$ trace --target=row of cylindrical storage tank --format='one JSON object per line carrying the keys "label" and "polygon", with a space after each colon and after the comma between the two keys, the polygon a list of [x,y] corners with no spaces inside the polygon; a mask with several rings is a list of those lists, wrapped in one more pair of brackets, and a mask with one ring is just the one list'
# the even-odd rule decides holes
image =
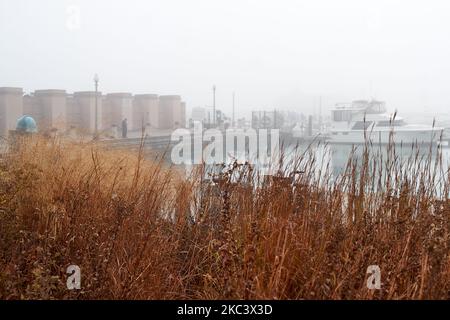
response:
{"label": "row of cylindrical storage tank", "polygon": [[[153,94],[111,93],[104,95],[90,91],[69,94],[64,90],[36,90],[33,94],[25,95],[22,88],[0,88],[0,136],[6,135],[9,130],[14,130],[18,118],[24,114],[30,115],[36,120],[39,130],[55,129],[64,131],[70,128],[78,128],[86,132],[95,132],[96,117],[98,130],[107,130],[114,126],[120,127],[123,120],[127,118],[128,130],[139,130],[144,127],[158,129],[173,129],[186,126],[186,106],[179,95],[164,95],[160,96]],[[97,118],[94,112],[97,108]]]}

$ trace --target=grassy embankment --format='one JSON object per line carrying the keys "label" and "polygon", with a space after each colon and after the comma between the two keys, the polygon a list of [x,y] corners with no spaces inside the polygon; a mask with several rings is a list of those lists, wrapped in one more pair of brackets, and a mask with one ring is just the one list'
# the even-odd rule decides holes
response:
{"label": "grassy embankment", "polygon": [[[174,169],[144,160],[142,153],[108,151],[87,143],[79,144],[36,138],[2,158],[0,173],[0,299],[172,299],[176,298],[203,299],[231,298],[246,299],[450,299],[450,199],[439,195],[449,195],[450,180],[447,168],[430,158],[413,153],[407,162],[401,162],[392,148],[385,158],[364,155],[360,160],[350,156],[346,171],[334,180],[329,172],[323,172],[319,180],[313,169],[317,162],[312,155],[303,155],[295,169],[303,172],[290,181],[281,176],[266,180],[256,187],[257,174],[247,165],[234,165],[224,168],[224,174],[215,177],[215,186],[201,182],[199,173],[186,180]],[[66,268],[72,264],[80,265],[82,290],[69,291],[66,287]],[[382,290],[369,290],[366,286],[368,265],[380,265]],[[382,165],[388,174],[380,173]]]}

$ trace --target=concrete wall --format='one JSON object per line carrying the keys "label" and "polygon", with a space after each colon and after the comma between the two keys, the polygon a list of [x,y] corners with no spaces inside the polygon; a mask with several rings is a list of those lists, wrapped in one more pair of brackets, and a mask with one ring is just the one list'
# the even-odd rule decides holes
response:
{"label": "concrete wall", "polygon": [[[75,122],[75,127],[87,132],[91,133],[95,132],[95,125],[96,117],[95,113],[96,105],[96,93],[93,91],[87,91],[83,92],[75,92],[73,96],[73,103],[71,115],[71,119],[74,124]],[[102,95],[99,91],[97,94],[97,127],[99,131],[103,129],[102,112]]]}
{"label": "concrete wall", "polygon": [[[10,130],[15,129],[17,119],[24,114],[32,116],[36,121],[39,132],[51,129],[57,129],[64,132],[73,127],[92,133],[95,129],[95,92],[90,91],[67,94],[65,90],[37,90],[33,93],[24,96],[22,88],[0,88],[0,135],[4,135]],[[120,127],[123,119],[127,118],[129,130],[142,130],[142,125],[155,129],[173,129],[186,126],[186,106],[179,95],[172,95],[160,96],[153,94],[140,94],[133,97],[131,93],[111,93],[103,96],[99,92],[97,97],[98,125],[98,130],[108,130],[114,125]]]}
{"label": "concrete wall", "polygon": [[23,115],[23,92],[22,88],[8,88],[4,87],[0,89],[0,136],[6,137],[9,130],[14,130],[16,127],[17,119]]}
{"label": "concrete wall", "polygon": [[164,96],[160,96],[159,102],[160,112],[160,129],[171,129],[175,128],[180,127],[183,120],[183,116],[181,114],[182,110],[181,101],[181,97],[177,95],[168,95]]}
{"label": "concrete wall", "polygon": [[57,129],[63,131],[67,128],[67,107],[66,102],[67,95],[65,90],[55,90],[38,90],[34,92],[34,102],[33,109],[36,108],[35,112],[40,114],[40,119],[38,119],[38,126],[39,130]]}
{"label": "concrete wall", "polygon": [[158,95],[152,94],[140,94],[134,96],[133,103],[133,127],[137,130],[142,128],[142,124],[143,126],[150,125],[151,128],[159,128],[159,121],[160,117],[159,102]]}
{"label": "concrete wall", "polygon": [[133,98],[131,93],[111,93],[107,94],[103,101],[102,116],[102,120],[105,126],[105,128],[109,128],[113,125],[120,127],[123,119],[127,118],[128,126],[128,130],[133,130],[133,121],[132,102]]}
{"label": "concrete wall", "polygon": [[23,113],[32,117],[33,117],[37,124],[38,130],[40,127],[40,120],[42,116],[40,110],[36,107],[35,102],[34,96],[32,95],[24,95],[23,98]]}
{"label": "concrete wall", "polygon": [[186,104],[185,102],[181,102],[180,109],[178,117],[181,127],[183,127],[183,128],[187,126],[186,121]]}
{"label": "concrete wall", "polygon": [[66,100],[66,114],[67,124],[68,128],[74,127],[77,128],[79,127],[81,122],[79,109],[76,103],[73,95],[67,95]]}

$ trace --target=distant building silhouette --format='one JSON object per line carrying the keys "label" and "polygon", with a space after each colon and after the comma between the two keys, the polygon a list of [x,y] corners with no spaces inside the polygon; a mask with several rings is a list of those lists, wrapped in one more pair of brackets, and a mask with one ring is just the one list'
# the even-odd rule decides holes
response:
{"label": "distant building silhouette", "polygon": [[[169,95],[159,96],[155,94],[142,94],[134,95],[130,93],[111,93],[104,95],[99,92],[96,100],[95,91],[76,92],[70,95],[64,90],[51,89],[47,90],[37,90],[33,93],[24,95],[22,88],[16,88],[0,87],[0,136],[6,136],[9,130],[15,129],[17,119],[24,115],[29,115],[35,119],[39,131],[55,130],[64,132],[71,128],[76,128],[88,133],[94,133],[96,118],[99,130],[107,130],[114,126],[120,127],[123,119],[128,118],[128,131],[137,131],[149,127],[153,129],[171,129],[186,127],[186,105],[179,95]],[[94,112],[97,99],[97,118]]]}

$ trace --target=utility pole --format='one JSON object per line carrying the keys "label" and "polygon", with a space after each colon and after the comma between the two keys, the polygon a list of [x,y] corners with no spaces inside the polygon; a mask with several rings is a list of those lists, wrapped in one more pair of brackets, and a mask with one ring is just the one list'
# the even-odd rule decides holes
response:
{"label": "utility pole", "polygon": [[235,126],[235,94],[233,91],[232,102],[232,125],[234,129]]}
{"label": "utility pole", "polygon": [[97,139],[98,133],[98,88],[99,78],[98,74],[95,74],[94,78],[95,88],[95,129],[94,138]]}
{"label": "utility pole", "polygon": [[215,100],[216,96],[215,97],[216,93],[216,87],[217,86],[213,85],[213,124],[215,128],[216,124],[216,104]]}

